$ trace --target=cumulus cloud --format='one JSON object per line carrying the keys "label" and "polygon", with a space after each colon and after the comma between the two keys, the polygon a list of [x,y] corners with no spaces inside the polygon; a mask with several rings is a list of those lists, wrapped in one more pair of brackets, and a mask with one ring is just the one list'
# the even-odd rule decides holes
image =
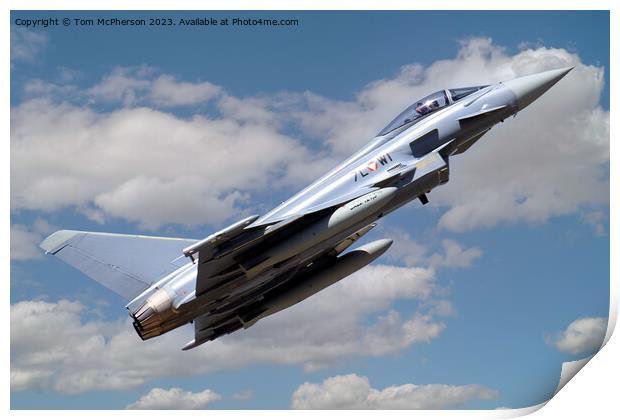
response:
{"label": "cumulus cloud", "polygon": [[548,338],[547,342],[551,342],[559,351],[566,353],[574,354],[597,351],[602,345],[606,333],[607,325],[607,318],[597,317],[599,318],[587,317],[575,320],[563,331],[555,337]]}
{"label": "cumulus cloud", "polygon": [[222,111],[236,119],[240,120],[251,121],[270,122],[275,123],[277,120],[277,115],[269,109],[269,102],[266,100],[258,98],[252,98],[242,99],[227,95],[219,101],[218,105]]}
{"label": "cumulus cloud", "polygon": [[429,253],[431,251],[428,242],[416,241],[405,231],[401,229],[389,228],[384,228],[383,231],[386,237],[392,238],[394,242],[386,256],[390,261],[400,261],[409,266],[414,266],[428,261]]}
{"label": "cumulus cloud", "polygon": [[162,75],[153,81],[152,88],[150,94],[154,104],[162,106],[185,106],[198,104],[206,102],[215,97],[221,92],[221,88],[209,82],[201,82],[195,83],[179,82],[174,78],[168,75]]}
{"label": "cumulus cloud", "polygon": [[56,83],[45,81],[41,79],[32,79],[24,84],[23,90],[26,97],[35,97],[48,96],[46,97],[57,96],[80,95],[80,91],[76,85],[65,83]]}
{"label": "cumulus cloud", "polygon": [[11,369],[10,376],[10,386],[12,391],[19,391],[34,388],[38,388],[46,386],[53,374],[53,370],[43,370],[29,369],[25,370],[17,369]]}
{"label": "cumulus cloud", "polygon": [[11,58],[11,63],[16,60],[27,61],[31,61],[35,60],[38,54],[44,49],[48,42],[48,36],[44,33],[28,30],[23,28],[11,27],[10,37]]}
{"label": "cumulus cloud", "polygon": [[401,261],[410,267],[419,264],[427,265],[434,268],[449,267],[469,267],[477,259],[482,256],[482,251],[476,247],[466,247],[452,239],[445,239],[440,242],[441,250],[434,250],[436,247],[429,243],[430,241],[423,242],[412,239],[408,233],[400,230],[390,228],[384,230],[387,236],[394,239],[394,245],[392,246],[388,255],[388,259],[395,261]]}
{"label": "cumulus cloud", "polygon": [[39,258],[41,257],[41,253],[37,248],[37,244],[42,240],[42,235],[35,232],[31,231],[24,225],[17,224],[11,226],[11,260],[27,260]]}
{"label": "cumulus cloud", "polygon": [[[248,212],[254,193],[304,184],[364,143],[398,112],[416,98],[443,87],[488,83],[555,67],[577,66],[564,80],[516,118],[496,128],[466,154],[452,160],[452,181],[433,192],[430,203],[446,210],[439,226],[458,231],[517,221],[541,222],[554,215],[578,213],[598,230],[608,201],[609,114],[597,105],[603,86],[603,68],[583,65],[575,53],[538,46],[511,55],[487,39],[464,40],[457,56],[425,65],[405,65],[395,76],[369,83],[350,101],[338,101],[311,93],[285,92],[263,97],[236,98],[208,82],[186,82],[147,67],[115,69],[94,86],[80,91],[68,85],[30,84],[31,97],[11,109],[11,210],[56,211],[73,207],[98,223],[112,217],[132,221],[149,230],[165,224],[219,224],[231,216]],[[96,389],[126,389],[160,376],[201,374],[259,363],[297,364],[314,371],[351,356],[375,356],[392,353],[437,338],[446,326],[437,317],[454,313],[450,302],[433,300],[435,270],[441,267],[466,267],[480,257],[481,251],[447,239],[430,248],[404,236],[404,250],[397,255],[410,267],[371,266],[303,303],[260,322],[252,329],[220,339],[190,352],[180,353],[178,349],[191,338],[192,331],[181,329],[142,344],[127,321],[105,322],[84,319],[87,309],[77,302],[20,302],[11,307],[11,385],[14,390],[46,386],[70,394]],[[31,258],[40,232],[23,225],[15,225],[11,258]],[[190,113],[182,118],[169,110],[177,106],[196,106],[211,100],[218,114]],[[408,299],[426,303],[408,316],[388,309],[395,299]],[[569,330],[557,342],[578,342],[583,333]],[[288,130],[292,124],[306,136],[303,143]],[[111,105],[112,110],[98,110],[98,103]]]}
{"label": "cumulus cloud", "polygon": [[465,248],[455,240],[449,239],[445,239],[441,241],[444,252],[442,254],[436,253],[429,257],[431,266],[460,267],[469,267],[472,263],[482,255],[482,251],[478,247]]}
{"label": "cumulus cloud", "polygon": [[432,192],[431,203],[447,210],[440,220],[440,226],[453,231],[462,231],[514,221],[541,222],[552,216],[570,214],[591,206],[607,206],[609,197],[608,169],[609,159],[609,113],[599,106],[599,98],[604,87],[603,68],[581,64],[578,56],[565,50],[542,47],[526,49],[512,56],[488,39],[470,39],[462,42],[457,58],[436,61],[427,67],[417,65],[405,66],[396,77],[369,83],[352,102],[339,102],[308,94],[298,95],[296,106],[287,105],[301,121],[303,127],[325,138],[325,142],[336,151],[353,150],[377,132],[389,118],[416,98],[440,88],[491,83],[554,68],[575,66],[574,70],[555,87],[519,115],[494,129],[466,154],[452,159],[450,183]]}
{"label": "cumulus cloud", "polygon": [[[438,205],[448,206],[448,210],[441,218],[440,225],[446,229],[461,231],[513,221],[542,222],[553,216],[569,214],[594,206],[607,207],[609,198],[608,166],[609,162],[609,113],[601,109],[598,103],[603,87],[603,68],[582,65],[577,56],[560,49],[537,48],[525,50],[510,58],[496,51],[497,59],[488,61],[490,79],[513,77],[553,68],[575,66],[574,70],[541,98],[509,121],[495,128],[462,158],[453,159],[450,184],[433,194],[432,198]],[[491,44],[481,46],[471,54],[478,55],[498,49]]]}
{"label": "cumulus cloud", "polygon": [[141,396],[137,401],[125,407],[128,409],[162,410],[183,409],[193,410],[198,409],[203,409],[214,402],[221,400],[222,396],[208,389],[196,393],[175,387],[169,389],[155,388],[151,390],[145,395]]}
{"label": "cumulus cloud", "polygon": [[86,92],[89,97],[95,100],[110,102],[120,102],[126,105],[132,105],[137,101],[139,96],[143,96],[147,92],[151,86],[151,81],[147,78],[155,71],[147,66],[141,66],[134,68],[117,67],[108,75],[104,76],[102,80],[97,84],[93,86]]}
{"label": "cumulus cloud", "polygon": [[194,83],[179,81],[171,75],[156,75],[156,70],[147,66],[139,66],[137,67],[117,67],[108,75],[104,76],[100,82],[88,89],[86,93],[90,101],[116,102],[129,106],[145,103],[164,108],[183,106],[198,105],[207,102],[221,93],[221,88],[209,82],[198,82]]}
{"label": "cumulus cloud", "polygon": [[66,103],[57,104],[47,99],[36,99],[23,103],[12,111],[11,162],[12,208],[53,211],[69,206],[99,210],[105,216],[137,221],[142,227],[154,229],[164,223],[192,225],[207,223],[214,225],[243,210],[238,206],[247,198],[245,191],[268,188],[272,179],[286,176],[288,170],[299,160],[313,161],[309,151],[297,141],[264,125],[242,124],[227,119],[213,120],[197,115],[188,120],[148,108],[123,109],[108,113],[101,113]]}
{"label": "cumulus cloud", "polygon": [[[602,68],[582,64],[578,55],[560,49],[532,46],[511,54],[485,37],[463,40],[456,57],[439,60],[427,66],[412,64],[403,66],[395,76],[367,83],[351,101],[338,101],[309,92],[283,92],[257,97],[235,97],[207,81],[186,82],[146,66],[115,69],[94,86],[78,92],[34,82],[28,88],[39,95],[13,108],[11,120],[13,207],[52,211],[70,206],[99,210],[95,214],[127,219],[151,228],[168,223],[218,223],[226,213],[240,214],[250,201],[243,203],[245,193],[305,184],[365,143],[392,117],[413,100],[439,88],[490,83],[552,68],[576,66],[560,83],[513,119],[495,128],[466,154],[452,159],[450,183],[432,192],[431,203],[445,210],[439,225],[448,230],[461,231],[515,221],[542,222],[553,216],[577,213],[596,215],[608,206],[609,114],[598,105],[604,85]],[[180,118],[171,113],[155,110],[181,106],[195,106],[212,100],[218,113]],[[95,111],[88,102],[119,104],[124,107],[111,112]],[[157,209],[151,204],[160,196],[159,204],[178,202],[178,213]],[[312,152],[289,134],[291,125],[304,135],[304,144],[312,145]],[[593,216],[586,216],[585,223],[592,223]],[[134,193],[146,201],[130,198]]]}
{"label": "cumulus cloud", "polygon": [[[230,214],[238,213],[237,203],[245,201],[246,195],[238,191],[233,191],[227,194],[220,191],[216,188],[204,187],[200,189],[195,187],[200,184],[200,179],[194,176],[181,176],[175,179],[167,181],[154,177],[138,176],[129,180],[111,191],[103,193],[95,197],[94,204],[108,216],[123,218],[137,223],[144,228],[156,228],[165,220],[169,222],[188,225],[201,221],[207,223],[218,223],[228,218]],[[163,200],[164,197],[173,197],[173,200]],[[144,212],[144,208],[150,208],[152,211]],[[184,205],[189,206],[183,210]]]}
{"label": "cumulus cloud", "polygon": [[295,409],[442,409],[461,406],[469,401],[477,399],[495,399],[500,395],[497,391],[478,385],[472,384],[459,386],[440,384],[417,385],[413,384],[407,384],[391,386],[380,390],[372,388],[367,377],[363,377],[353,374],[327,378],[321,384],[311,383],[304,383],[293,392],[291,406]]}
{"label": "cumulus cloud", "polygon": [[299,365],[310,371],[330,366],[346,357],[377,356],[395,353],[410,346],[429,342],[440,335],[445,326],[434,313],[419,311],[407,316],[389,309],[395,299],[405,299],[422,304],[432,299],[436,287],[434,270],[424,268],[406,268],[380,265],[368,267],[295,306],[258,322],[254,327],[219,339],[186,353],[179,350],[193,335],[192,327],[181,328],[144,343],[136,335],[127,318],[112,322],[91,319],[94,312],[79,302],[63,300],[56,302],[30,301],[19,302],[11,306],[11,358],[12,386],[14,390],[38,387],[50,387],[62,393],[78,393],[94,390],[126,389],[139,386],[154,378],[183,375],[195,375],[238,368],[253,364],[272,364]]}
{"label": "cumulus cloud", "polygon": [[28,226],[21,224],[15,224],[11,225],[11,239],[10,237],[11,260],[23,261],[28,260],[41,258],[43,254],[38,246],[45,234],[52,232],[55,229],[44,220],[39,218],[35,220],[32,226]]}

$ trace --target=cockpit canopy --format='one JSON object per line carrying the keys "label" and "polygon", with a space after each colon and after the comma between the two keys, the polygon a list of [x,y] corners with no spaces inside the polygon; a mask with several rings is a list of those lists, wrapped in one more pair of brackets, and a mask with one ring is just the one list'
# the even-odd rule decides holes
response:
{"label": "cockpit canopy", "polygon": [[485,85],[481,86],[470,87],[451,89],[449,90],[452,101],[453,102],[455,102],[473,93],[486,87],[488,87],[488,85]]}
{"label": "cockpit canopy", "polygon": [[417,101],[407,108],[383,129],[378,135],[382,136],[400,127],[420,119],[425,116],[448,105],[449,101],[445,91],[441,90],[425,97]]}
{"label": "cockpit canopy", "polygon": [[[487,86],[478,86],[476,87],[471,87],[452,89],[448,91],[442,90],[429,95],[417,101],[407,108],[386,126],[378,135],[381,136],[385,135],[396,129],[408,124],[419,121],[428,115],[457,101]],[[449,91],[450,98],[447,96]]]}

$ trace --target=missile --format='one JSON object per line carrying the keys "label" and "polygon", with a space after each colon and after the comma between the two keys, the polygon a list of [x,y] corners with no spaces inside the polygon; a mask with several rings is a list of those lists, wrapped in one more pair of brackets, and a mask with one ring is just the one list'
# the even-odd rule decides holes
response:
{"label": "missile", "polygon": [[313,246],[320,243],[377,213],[393,200],[396,194],[397,188],[393,187],[379,189],[364,195],[343,205],[330,214],[309,226],[289,239],[282,242],[270,249],[268,253],[258,256],[253,259],[257,263],[241,263],[249,279],[254,277],[273,265],[292,257]]}
{"label": "missile", "polygon": [[[260,255],[254,259],[260,262],[247,268],[247,278],[251,278],[273,265],[299,253],[303,250],[321,242],[376,213],[394,198],[396,187],[379,189],[364,195],[340,207],[322,219],[312,224],[290,239],[283,242],[271,250],[268,255]],[[186,270],[170,280],[166,285],[156,289],[136,310],[130,310],[130,314],[134,320],[134,326],[142,338],[158,335],[164,332],[160,327],[163,322],[167,321],[182,304],[196,297],[195,293],[182,294],[176,293],[180,287],[175,287],[175,283],[181,286],[194,285],[195,272]],[[250,216],[184,249],[183,253],[193,259],[193,255],[198,252],[205,254],[210,252],[221,240],[225,240],[240,234],[250,224],[259,216]],[[341,252],[356,239],[370,230],[375,225],[371,225],[359,230],[356,234],[360,234],[352,241],[344,241],[336,247],[336,252]],[[127,309],[135,307],[132,302]],[[238,287],[237,292],[245,289]]]}
{"label": "missile", "polygon": [[379,257],[392,245],[393,239],[380,239],[364,245],[337,258],[335,262],[330,264],[319,271],[297,281],[292,279],[295,284],[280,293],[276,290],[271,298],[267,297],[261,302],[260,307],[252,309],[247,312],[256,316],[238,316],[245,329],[252,326],[259,320],[296,304],[315,294],[366,266]]}
{"label": "missile", "polygon": [[[337,258],[335,262],[323,267],[317,272],[311,273],[308,277],[300,279],[291,287],[287,286],[270,292],[271,296],[267,296],[257,304],[246,309],[245,313],[237,316],[244,328],[249,328],[261,319],[290,307],[302,301],[350,275],[364,267],[382,255],[394,242],[390,239],[380,239],[364,245]],[[181,349],[188,350],[197,347],[212,338],[207,335],[200,339],[194,338]]]}
{"label": "missile", "polygon": [[259,218],[259,215],[252,215],[237,222],[219,231],[214,233],[190,246],[184,248],[182,252],[185,256],[193,259],[193,255],[205,248],[213,248],[223,241],[228,240],[242,233],[245,228]]}

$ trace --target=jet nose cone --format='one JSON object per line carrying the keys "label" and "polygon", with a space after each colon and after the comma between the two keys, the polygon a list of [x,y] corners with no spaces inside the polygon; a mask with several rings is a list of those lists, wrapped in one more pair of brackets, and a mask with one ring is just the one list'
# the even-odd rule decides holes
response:
{"label": "jet nose cone", "polygon": [[573,69],[573,67],[567,67],[538,73],[521,77],[505,82],[504,85],[514,92],[517,98],[517,103],[520,111],[537,99]]}

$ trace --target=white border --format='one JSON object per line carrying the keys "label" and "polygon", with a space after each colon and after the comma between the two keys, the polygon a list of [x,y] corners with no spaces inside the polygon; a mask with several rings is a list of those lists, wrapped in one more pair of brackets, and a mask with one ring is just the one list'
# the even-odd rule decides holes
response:
{"label": "white border", "polygon": [[[501,1],[471,0],[466,2],[452,0],[415,2],[390,0],[374,2],[368,0],[348,1],[337,4],[332,0],[298,1],[264,0],[259,3],[247,0],[233,0],[214,2],[179,0],[174,2],[159,0],[143,2],[93,0],[87,3],[74,0],[58,0],[52,3],[42,0],[9,0],[2,3],[6,8],[1,48],[6,63],[2,68],[5,92],[10,90],[10,18],[10,10],[244,10],[382,10],[386,9],[445,10],[611,10],[611,67],[617,74],[618,64],[618,40],[620,36],[618,29],[617,1],[591,0],[586,2],[537,0]],[[618,269],[613,257],[617,248],[617,226],[611,218],[611,214],[618,214],[617,193],[613,181],[617,179],[617,168],[611,165],[610,233],[611,241],[611,297],[609,321],[605,347],[584,367],[577,380],[570,381],[541,411],[543,405],[517,410],[471,411],[397,411],[377,413],[360,411],[350,412],[322,411],[319,415],[330,417],[353,415],[362,419],[375,419],[377,415],[411,419],[412,415],[424,418],[502,418],[520,416],[535,411],[534,418],[581,418],[585,415],[606,418],[617,410],[618,355],[619,351],[618,339],[610,336],[617,320],[618,306]],[[182,416],[195,418],[207,415],[230,418],[279,418],[292,415],[314,419],[318,412],[259,411],[221,411],[209,414],[185,411]],[[82,418],[86,415],[96,418],[107,418],[111,413],[104,411],[12,411],[9,415],[26,418],[46,416],[64,418]],[[5,362],[4,379],[3,405],[7,410],[10,405],[10,377],[9,336],[6,332],[3,336],[5,343],[2,349]],[[4,197],[10,197],[9,142],[5,140],[1,157],[4,179],[2,185]],[[618,94],[618,85],[613,78],[610,88],[611,129],[610,138],[614,138],[614,126]],[[5,288],[6,294],[5,323],[9,322],[10,315],[9,294],[10,263],[7,257],[4,269]],[[156,418],[168,417],[169,413],[164,411],[137,412],[122,412],[113,414],[124,417],[145,415]],[[10,138],[9,122],[10,108],[9,102],[6,98],[2,106],[4,117],[1,122],[6,139]],[[10,215],[9,208],[5,205],[2,209],[5,222],[2,229],[5,238],[10,238],[9,225]],[[4,255],[10,255],[8,240],[3,243]],[[615,146],[613,140],[610,144],[610,153],[614,155]]]}

